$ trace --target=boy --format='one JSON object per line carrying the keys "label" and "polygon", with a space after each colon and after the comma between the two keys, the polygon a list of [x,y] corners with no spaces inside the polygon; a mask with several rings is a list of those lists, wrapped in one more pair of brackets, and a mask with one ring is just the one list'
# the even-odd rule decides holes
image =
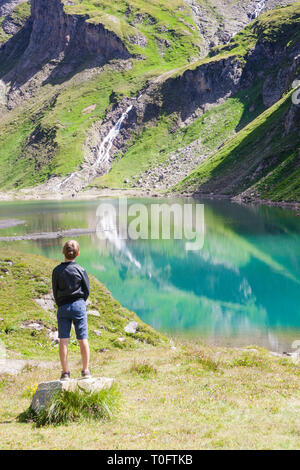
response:
{"label": "boy", "polygon": [[52,285],[55,301],[58,307],[57,315],[59,343],[59,352],[62,368],[62,372],[60,380],[70,380],[70,374],[67,357],[71,326],[73,321],[78,342],[79,341],[82,360],[82,377],[87,378],[91,377],[89,369],[89,352],[86,301],[89,295],[89,280],[86,271],[74,261],[79,254],[79,245],[77,241],[71,240],[64,244],[62,252],[66,259],[52,271]]}

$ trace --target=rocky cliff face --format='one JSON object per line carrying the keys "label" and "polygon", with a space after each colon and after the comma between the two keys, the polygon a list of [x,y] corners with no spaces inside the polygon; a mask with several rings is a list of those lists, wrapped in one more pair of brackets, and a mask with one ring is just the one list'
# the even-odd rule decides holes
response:
{"label": "rocky cliff face", "polygon": [[[54,83],[61,82],[81,68],[86,68],[98,67],[113,59],[128,59],[131,55],[123,42],[116,34],[104,27],[102,23],[94,24],[88,21],[89,15],[69,14],[65,13],[65,5],[72,4],[77,2],[63,2],[59,0],[31,0],[31,16],[20,31],[21,24],[15,24],[10,15],[18,5],[29,3],[24,0],[0,0],[0,17],[4,14],[2,26],[5,31],[16,35],[13,39],[5,43],[0,50],[0,77],[6,86],[7,105],[9,110],[25,98],[30,98],[45,81],[49,80]],[[208,0],[201,4],[194,0],[185,0],[191,10],[191,14],[201,35],[200,56],[204,57],[213,46],[226,43],[239,31],[254,18],[263,12],[274,7],[291,3],[292,0],[243,0],[237,3],[231,0]],[[169,47],[168,41],[159,38],[160,43],[164,42]]]}
{"label": "rocky cliff face", "polygon": [[208,53],[212,47],[229,42],[231,38],[251,21],[255,19],[262,13],[280,6],[285,6],[292,2],[288,0],[241,0],[237,2],[230,0],[207,0],[203,2],[199,2],[196,0],[186,0],[186,3],[191,7],[196,24],[202,34],[205,41],[205,53]]}
{"label": "rocky cliff face", "polygon": [[31,0],[31,14],[33,23],[31,36],[28,48],[25,54],[24,63],[29,55],[33,59],[33,63],[37,66],[50,61],[57,60],[61,60],[61,56],[72,66],[76,67],[82,57],[87,58],[90,56],[94,57],[98,64],[114,58],[128,58],[129,54],[120,39],[114,34],[104,28],[102,24],[95,25],[87,22],[88,16],[73,15],[69,15],[65,13],[63,5],[60,0]]}
{"label": "rocky cliff face", "polygon": [[95,25],[87,22],[88,17],[79,15],[67,15],[64,10],[64,6],[60,0],[31,0],[31,16],[22,30],[11,40],[4,44],[0,50],[0,62],[2,70],[10,69],[1,78],[3,83],[7,85],[6,91],[8,108],[10,109],[17,105],[23,98],[29,98],[46,80],[55,83],[63,80],[81,67],[91,67],[99,66],[112,59],[127,59],[130,55],[123,43],[113,32],[109,31],[101,24]]}

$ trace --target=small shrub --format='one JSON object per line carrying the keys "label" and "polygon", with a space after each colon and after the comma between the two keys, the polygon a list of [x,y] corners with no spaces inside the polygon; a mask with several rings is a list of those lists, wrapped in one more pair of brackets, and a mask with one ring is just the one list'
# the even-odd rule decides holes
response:
{"label": "small shrub", "polygon": [[[25,392],[24,390],[23,395],[24,397],[32,399],[34,395],[35,394],[38,387],[38,384],[31,383],[31,384],[25,387]],[[30,370],[26,368],[29,365],[26,365],[24,369]]]}
{"label": "small shrub", "polygon": [[231,363],[232,368],[233,367],[258,367],[262,369],[266,368],[267,366],[267,362],[260,358],[254,355],[250,354],[242,354],[240,357],[236,358],[235,357]]}
{"label": "small shrub", "polygon": [[184,353],[184,355],[189,359],[187,360],[195,362],[198,364],[205,370],[216,372],[219,369],[220,363],[208,354],[202,350],[198,350],[198,351],[189,352],[189,351]]}
{"label": "small shrub", "polygon": [[137,374],[145,378],[156,375],[157,371],[154,366],[149,363],[145,361],[139,363],[135,362],[134,362],[130,368],[130,372],[136,374]]}
{"label": "small shrub", "polygon": [[47,406],[36,413],[31,406],[24,412],[18,416],[19,422],[34,422],[37,427],[48,425],[53,425],[66,424],[69,422],[78,422],[84,419],[107,420],[111,419],[114,414],[119,408],[119,401],[120,395],[117,386],[113,385],[110,389],[105,389],[90,393],[83,390],[69,391],[60,391],[55,394]]}
{"label": "small shrub", "polygon": [[12,334],[18,331],[18,327],[14,326],[5,326],[4,329],[4,333],[8,335],[11,334]]}
{"label": "small shrub", "polygon": [[207,357],[203,356],[198,359],[198,361],[205,370],[214,371],[214,372],[218,370],[219,368],[219,363],[209,357]]}
{"label": "small shrub", "polygon": [[126,342],[122,342],[118,339],[116,338],[115,340],[115,338],[111,340],[110,343],[114,348],[121,349],[128,349],[130,344],[131,343]]}

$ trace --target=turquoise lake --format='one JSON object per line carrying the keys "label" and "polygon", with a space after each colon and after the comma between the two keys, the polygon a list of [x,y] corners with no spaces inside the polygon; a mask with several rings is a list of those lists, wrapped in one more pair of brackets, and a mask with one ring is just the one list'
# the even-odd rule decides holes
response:
{"label": "turquoise lake", "polygon": [[[185,240],[126,240],[119,243],[99,239],[96,233],[77,237],[82,249],[78,262],[107,286],[115,298],[128,308],[135,311],[143,321],[164,332],[195,337],[210,343],[234,346],[260,345],[275,351],[292,350],[292,342],[300,339],[300,219],[293,211],[274,207],[241,205],[224,201],[207,200],[203,201],[187,200],[163,200],[157,199],[129,200],[129,204],[139,202],[147,206],[163,202],[168,204],[203,203],[205,231],[203,248],[197,251],[185,251]],[[96,228],[96,211],[100,201],[88,201],[0,202],[0,219],[16,218],[26,220],[26,224],[0,230],[0,236],[18,234],[55,231],[71,228]],[[61,260],[62,239],[34,240],[5,242],[19,250],[42,254],[47,257]],[[117,204],[117,200],[105,200],[110,203]]]}

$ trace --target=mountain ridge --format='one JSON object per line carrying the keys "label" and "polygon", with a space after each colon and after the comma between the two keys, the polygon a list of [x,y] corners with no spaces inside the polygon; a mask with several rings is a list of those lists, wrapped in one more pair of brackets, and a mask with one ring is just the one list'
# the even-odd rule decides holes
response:
{"label": "mountain ridge", "polygon": [[[206,47],[199,26],[201,15],[215,3],[214,16],[221,21],[221,2],[205,2],[199,5],[197,18],[195,1],[191,8],[179,0],[165,8],[152,1],[146,13],[143,1],[120,4],[111,7],[104,1],[100,7],[96,1],[86,0],[82,3],[55,0],[47,10],[48,0],[32,0],[32,14],[23,27],[0,48],[0,87],[2,100],[0,167],[0,188],[11,190],[33,187],[37,195],[59,192],[63,194],[78,194],[89,185],[98,188],[144,188],[148,190],[204,193],[208,187],[209,193],[216,192],[207,186],[200,189],[201,177],[196,185],[194,178],[210,160],[210,156],[231,137],[235,135],[288,92],[299,71],[298,50],[299,2],[265,12],[244,29],[216,44],[210,39],[209,55],[205,56]],[[123,116],[122,125],[112,142],[107,162],[97,166],[101,145]],[[260,11],[290,2],[255,2]],[[249,8],[250,3],[242,0],[237,8]],[[290,127],[297,126],[299,121],[290,118]],[[250,9],[247,14],[248,22],[252,19]],[[235,190],[226,196],[238,196]],[[256,197],[264,192],[257,190]],[[110,8],[116,8],[112,16]]]}

